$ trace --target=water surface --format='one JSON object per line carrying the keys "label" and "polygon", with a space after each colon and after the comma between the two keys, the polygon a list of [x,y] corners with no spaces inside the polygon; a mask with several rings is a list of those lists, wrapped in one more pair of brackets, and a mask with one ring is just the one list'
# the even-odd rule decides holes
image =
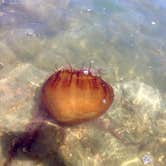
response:
{"label": "water surface", "polygon": [[[166,114],[165,102],[166,98],[166,35],[165,31],[166,23],[166,4],[164,0],[153,1],[133,0],[126,0],[122,1],[118,0],[64,0],[60,1],[56,0],[0,0],[0,77],[1,85],[0,90],[6,95],[0,95],[0,124],[2,132],[6,128],[10,131],[10,127],[16,124],[20,115],[8,114],[11,107],[10,103],[17,103],[20,98],[28,96],[22,103],[29,102],[31,106],[35,101],[30,99],[46,78],[51,73],[57,68],[62,66],[66,67],[70,64],[74,67],[89,66],[90,62],[95,70],[101,69],[101,76],[112,84],[115,89],[115,103],[108,113],[104,118],[108,120],[111,116],[114,130],[122,133],[122,143],[111,136],[107,136],[108,130],[101,129],[101,124],[97,131],[90,130],[88,139],[81,144],[77,143],[75,150],[71,149],[71,155],[69,159],[66,154],[62,152],[66,165],[78,166],[101,165],[133,166],[137,165],[140,166],[145,165],[164,166],[166,162],[165,152],[166,146],[166,122],[164,118]],[[94,146],[99,143],[100,145],[92,152],[87,150],[87,146]],[[30,82],[32,85],[32,93],[27,90]],[[25,161],[17,159],[16,165],[20,164]],[[13,92],[13,89],[20,87],[20,91]],[[130,145],[130,147],[123,142],[127,140]],[[30,161],[26,164],[37,165]],[[18,112],[19,107],[14,107],[15,111]],[[106,134],[103,143],[102,140],[103,134]],[[19,130],[19,126],[16,125],[15,130]],[[9,119],[14,118],[15,124]],[[22,113],[23,120],[26,113]],[[7,111],[7,115],[3,116],[5,111]],[[27,110],[32,110],[30,108],[26,106]],[[77,132],[74,130],[69,134]],[[78,126],[78,131],[83,131],[80,129]],[[2,153],[0,158],[4,158]],[[76,148],[79,152],[78,156]]]}

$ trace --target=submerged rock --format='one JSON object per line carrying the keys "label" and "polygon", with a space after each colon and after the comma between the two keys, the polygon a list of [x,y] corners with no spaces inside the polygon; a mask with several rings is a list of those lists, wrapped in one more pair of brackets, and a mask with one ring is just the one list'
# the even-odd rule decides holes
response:
{"label": "submerged rock", "polygon": [[161,105],[162,99],[160,94],[159,91],[144,83],[139,81],[128,81],[130,82],[126,82],[119,84],[116,85],[115,90],[116,97],[114,105],[115,107],[116,108],[109,112],[109,117],[111,117],[116,125],[116,128],[119,128],[123,134],[122,134],[123,139],[126,139],[128,142],[136,144],[146,142],[151,138],[151,136],[155,134],[154,125],[154,123],[156,119],[156,115],[161,109]]}
{"label": "submerged rock", "polygon": [[35,100],[34,100],[37,87],[41,84],[44,79],[46,75],[46,73],[42,71],[41,71],[30,64],[20,64],[15,67],[11,72],[7,73],[6,72],[6,77],[1,79],[0,82],[0,130],[7,131],[22,131],[25,125],[29,122],[32,117],[32,112],[34,112],[34,110]]}

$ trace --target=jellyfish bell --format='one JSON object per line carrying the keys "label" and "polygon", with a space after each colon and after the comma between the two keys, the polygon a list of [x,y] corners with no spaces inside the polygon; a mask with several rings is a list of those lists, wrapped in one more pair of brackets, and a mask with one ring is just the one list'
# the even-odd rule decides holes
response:
{"label": "jellyfish bell", "polygon": [[44,106],[53,119],[57,122],[61,124],[68,125],[72,125],[77,124],[94,119],[98,117],[108,110],[113,101],[114,94],[111,85],[105,82],[101,77],[96,75],[89,69],[72,69],[74,68],[66,69],[63,68],[58,70],[47,79],[42,88],[42,92],[41,99]]}

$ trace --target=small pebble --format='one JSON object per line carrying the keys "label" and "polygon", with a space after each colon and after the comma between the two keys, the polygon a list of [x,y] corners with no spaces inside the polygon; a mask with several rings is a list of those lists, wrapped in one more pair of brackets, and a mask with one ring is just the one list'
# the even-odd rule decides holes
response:
{"label": "small pebble", "polygon": [[144,165],[146,165],[152,163],[153,160],[151,155],[147,154],[145,154],[142,158]]}

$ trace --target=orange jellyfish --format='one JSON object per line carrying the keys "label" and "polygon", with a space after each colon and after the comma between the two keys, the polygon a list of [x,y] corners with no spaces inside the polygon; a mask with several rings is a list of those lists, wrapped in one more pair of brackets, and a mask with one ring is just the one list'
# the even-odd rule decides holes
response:
{"label": "orange jellyfish", "polygon": [[[86,70],[66,69],[61,69],[57,71],[47,79],[42,88],[41,95],[41,100],[43,104],[47,111],[56,122],[60,124],[67,125],[72,125],[81,123],[98,117],[108,110],[112,103],[114,95],[112,87],[107,83],[100,77],[92,73],[90,69]],[[26,131],[22,133],[13,140],[12,141],[10,146],[9,151],[8,157],[3,166],[8,166],[11,164],[12,160],[16,155],[18,150],[21,149],[27,152],[27,153],[31,153],[31,148],[39,134],[42,127],[45,124],[43,119],[43,122],[34,123],[30,123],[27,127]]]}
{"label": "orange jellyfish", "polygon": [[94,74],[89,70],[64,69],[60,69],[48,78],[48,79],[44,84],[42,90],[42,102],[44,106],[53,119],[54,119],[60,124],[69,125],[78,124],[82,122],[97,118],[105,112],[106,112],[112,103],[114,95],[112,87],[107,83],[100,77]]}

